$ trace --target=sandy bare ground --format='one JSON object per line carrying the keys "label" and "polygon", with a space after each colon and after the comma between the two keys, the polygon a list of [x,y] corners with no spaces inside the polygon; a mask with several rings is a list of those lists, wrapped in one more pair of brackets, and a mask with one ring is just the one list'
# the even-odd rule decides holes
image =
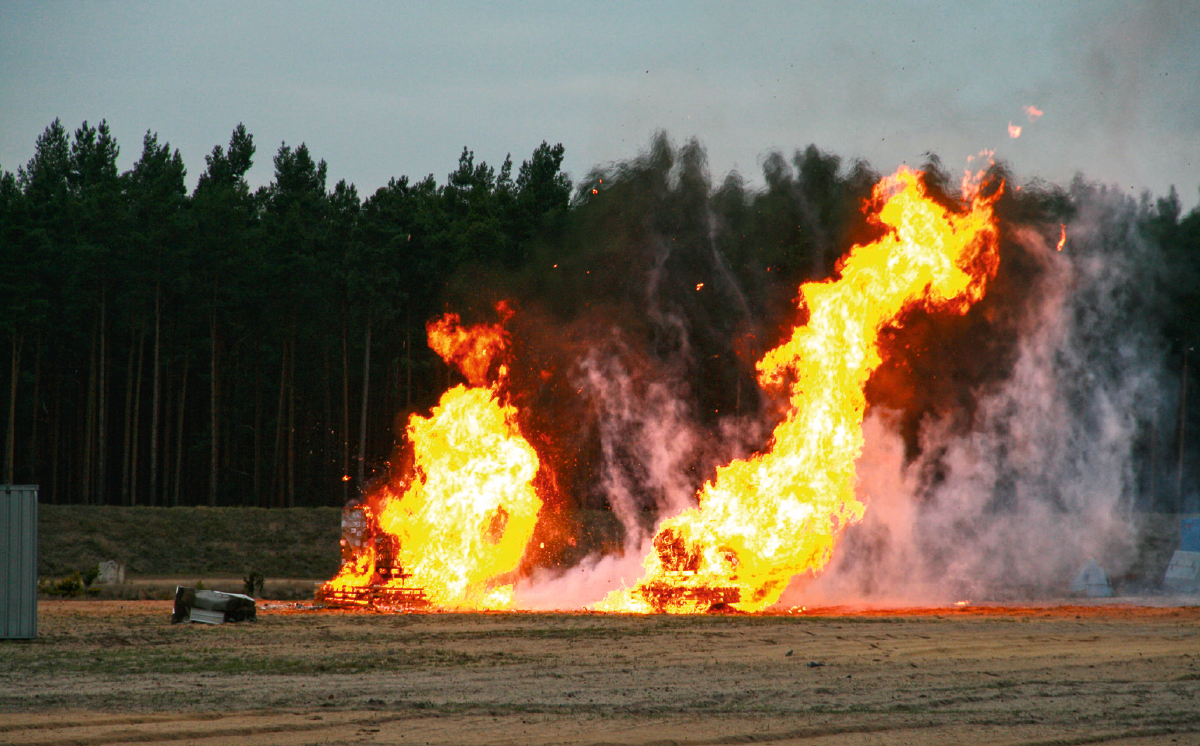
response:
{"label": "sandy bare ground", "polygon": [[260,609],[258,622],[216,627],[168,624],[170,605],[161,601],[41,601],[38,640],[0,642],[0,744],[443,744],[488,743],[521,744],[975,744],[1200,744],[1200,607],[1150,608],[1128,606],[934,609],[850,614],[833,608],[794,616],[627,617],[578,614],[388,615]]}

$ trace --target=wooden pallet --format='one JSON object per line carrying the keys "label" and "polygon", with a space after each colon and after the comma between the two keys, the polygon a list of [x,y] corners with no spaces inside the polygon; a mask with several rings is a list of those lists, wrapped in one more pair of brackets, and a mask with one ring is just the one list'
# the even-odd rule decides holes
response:
{"label": "wooden pallet", "polygon": [[318,589],[314,597],[316,602],[338,608],[367,608],[396,611],[416,610],[428,607],[429,603],[422,588],[379,586],[364,586],[355,588],[336,590]]}
{"label": "wooden pallet", "polygon": [[740,589],[733,587],[716,587],[712,586],[675,584],[659,581],[643,587],[638,591],[656,612],[677,611],[705,612],[718,607],[736,603],[740,600]]}

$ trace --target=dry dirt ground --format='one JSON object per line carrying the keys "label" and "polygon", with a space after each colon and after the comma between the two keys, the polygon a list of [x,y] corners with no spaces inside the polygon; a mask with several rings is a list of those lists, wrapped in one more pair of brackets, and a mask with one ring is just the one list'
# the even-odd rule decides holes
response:
{"label": "dry dirt ground", "polygon": [[42,600],[37,640],[0,642],[0,744],[448,744],[493,743],[520,744],[978,744],[1200,744],[1200,607],[1160,608],[1121,606],[976,607],[859,613],[829,608],[799,615],[666,617],[577,614],[380,614],[297,610],[284,604],[263,604],[257,623],[170,626],[170,603],[158,601]]}

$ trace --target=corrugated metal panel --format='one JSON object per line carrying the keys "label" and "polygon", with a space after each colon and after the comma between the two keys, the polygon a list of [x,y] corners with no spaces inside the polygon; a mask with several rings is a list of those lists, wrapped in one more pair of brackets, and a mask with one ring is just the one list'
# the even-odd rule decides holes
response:
{"label": "corrugated metal panel", "polygon": [[32,638],[37,636],[37,497],[38,487],[34,485],[0,485],[0,638]]}

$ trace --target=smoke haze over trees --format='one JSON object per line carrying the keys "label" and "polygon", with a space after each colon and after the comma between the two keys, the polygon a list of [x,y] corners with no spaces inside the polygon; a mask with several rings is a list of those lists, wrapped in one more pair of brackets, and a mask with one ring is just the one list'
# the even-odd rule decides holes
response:
{"label": "smoke haze over trees", "polygon": [[[675,146],[663,134],[632,160],[597,168],[574,185],[561,169],[564,148],[543,143],[518,165],[508,157],[496,168],[464,148],[446,179],[398,177],[365,198],[346,182],[328,185],[326,163],[303,144],[277,147],[271,184],[252,191],[244,178],[260,153],[242,125],[207,157],[191,194],[180,154],[148,131],[132,169],[118,173],[118,147],[105,122],[69,131],[56,120],[37,138],[31,160],[15,172],[0,171],[0,272],[5,483],[40,483],[42,499],[56,504],[338,506],[374,479],[402,466],[391,462],[408,413],[427,409],[456,377],[425,345],[425,323],[450,309],[469,322],[493,321],[496,300],[512,301],[514,354],[509,396],[520,406],[522,427],[542,458],[551,510],[612,509],[628,537],[648,531],[647,516],[684,506],[717,464],[762,447],[781,405],[755,382],[754,364],[799,318],[794,302],[800,283],[832,277],[845,250],[878,234],[862,209],[879,174],[813,147],[763,160],[764,188],[750,191],[735,173],[714,183],[698,142]],[[1183,216],[1176,193],[1136,201],[1080,180],[1067,187],[1018,181],[1001,166],[992,171],[1008,185],[997,207],[1003,233],[1001,270],[987,297],[963,318],[914,313],[883,336],[885,364],[870,381],[867,399],[894,423],[904,461],[922,468],[920,496],[936,490],[950,445],[929,433],[1008,427],[996,413],[1006,384],[1027,358],[1027,316],[1050,287],[1065,287],[1028,238],[1033,233],[1052,246],[1066,225],[1064,255],[1081,266],[1076,286],[1105,298],[1070,302],[1072,347],[1100,355],[1062,362],[1076,377],[1115,380],[1102,369],[1133,349],[1150,374],[1127,404],[1136,491],[1125,498],[1141,509],[1194,510],[1197,376],[1200,335],[1200,210]],[[954,201],[957,181],[931,156],[926,180],[941,200]],[[1086,384],[1065,405],[1094,418]],[[1095,263],[1119,262],[1120,276],[1099,281]],[[1019,488],[997,486],[995,501],[1013,500]]]}

